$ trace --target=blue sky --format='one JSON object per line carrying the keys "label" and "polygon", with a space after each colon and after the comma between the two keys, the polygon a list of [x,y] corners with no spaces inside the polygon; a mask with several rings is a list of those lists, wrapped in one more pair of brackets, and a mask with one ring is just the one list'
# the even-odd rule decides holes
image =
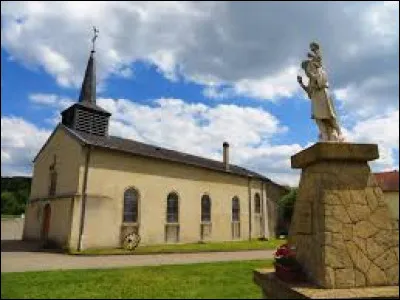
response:
{"label": "blue sky", "polygon": [[[97,103],[112,113],[110,130],[113,134],[215,159],[221,159],[222,142],[226,139],[231,145],[232,162],[262,173],[277,182],[294,185],[298,183],[299,173],[290,169],[290,156],[317,141],[317,129],[310,117],[310,103],[295,81],[300,62],[306,58],[309,42],[316,39],[320,42],[338,115],[348,141],[378,143],[382,157],[371,165],[374,171],[398,169],[398,4],[391,2],[347,3],[298,3],[160,2],[113,2],[92,4],[85,2],[59,2],[46,5],[42,2],[2,2],[1,94],[2,108],[2,176],[31,175],[32,159],[59,121],[59,113],[78,99],[80,86],[89,54],[92,24],[98,25],[100,31],[97,43],[96,61],[98,85]],[[325,11],[331,11],[327,18],[319,18]],[[332,20],[338,21],[333,27]]]}

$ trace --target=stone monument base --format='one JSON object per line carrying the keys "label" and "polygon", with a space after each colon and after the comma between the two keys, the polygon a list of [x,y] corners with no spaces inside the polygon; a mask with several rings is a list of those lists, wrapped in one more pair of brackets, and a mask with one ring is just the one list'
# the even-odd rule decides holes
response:
{"label": "stone monument base", "polygon": [[301,265],[309,280],[319,286],[329,289],[350,289],[354,288],[399,285],[399,236],[398,223],[391,215],[382,191],[371,172],[368,162],[379,157],[377,144],[329,143],[317,143],[290,157],[292,168],[301,168],[302,172],[288,237],[288,243],[296,248],[296,259]]}
{"label": "stone monument base", "polygon": [[399,299],[399,286],[387,286],[367,287],[336,289],[322,288],[310,283],[290,283],[284,282],[275,276],[273,269],[258,269],[253,272],[253,279],[256,284],[259,285],[262,291],[264,299]]}

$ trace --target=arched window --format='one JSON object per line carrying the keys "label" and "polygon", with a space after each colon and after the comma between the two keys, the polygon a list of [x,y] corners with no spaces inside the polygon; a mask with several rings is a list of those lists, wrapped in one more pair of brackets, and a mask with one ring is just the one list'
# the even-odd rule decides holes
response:
{"label": "arched window", "polygon": [[57,172],[55,170],[51,170],[50,173],[50,179],[49,192],[49,196],[55,196],[56,192],[57,180]]}
{"label": "arched window", "polygon": [[123,222],[129,222],[136,223],[138,220],[138,193],[135,189],[131,188],[130,188],[124,192],[124,211]]}
{"label": "arched window", "polygon": [[179,217],[178,219],[179,213],[179,209],[178,196],[176,193],[172,192],[173,193],[168,194],[167,199],[167,222],[170,223],[178,223]]}
{"label": "arched window", "polygon": [[240,221],[240,207],[239,198],[235,196],[232,200],[232,221]]}
{"label": "arched window", "polygon": [[49,196],[54,196],[56,193],[57,180],[56,161],[56,155],[54,155],[53,159],[53,163],[50,165],[49,170],[49,193],[48,191]]}
{"label": "arched window", "polygon": [[255,202],[254,209],[255,213],[256,213],[260,214],[261,212],[261,202],[260,195],[261,194],[257,193],[255,195],[254,202],[255,200],[254,204]]}
{"label": "arched window", "polygon": [[211,220],[211,201],[209,196],[207,195],[203,195],[201,199],[201,221],[204,222],[210,222]]}

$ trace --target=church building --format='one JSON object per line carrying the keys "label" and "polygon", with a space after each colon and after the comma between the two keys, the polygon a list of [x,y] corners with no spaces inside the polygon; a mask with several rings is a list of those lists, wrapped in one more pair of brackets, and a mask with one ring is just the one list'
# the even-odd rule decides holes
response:
{"label": "church building", "polygon": [[62,112],[62,119],[34,159],[34,164],[30,198],[26,208],[23,240],[38,240],[74,250],[123,246],[128,236],[140,237],[140,245],[171,243],[186,243],[241,240],[275,237],[277,229],[277,201],[289,190],[263,176],[229,162],[229,144],[221,141],[223,155],[221,162],[110,135],[108,126],[111,114],[96,104],[95,57],[92,49],[87,65],[78,102]]}

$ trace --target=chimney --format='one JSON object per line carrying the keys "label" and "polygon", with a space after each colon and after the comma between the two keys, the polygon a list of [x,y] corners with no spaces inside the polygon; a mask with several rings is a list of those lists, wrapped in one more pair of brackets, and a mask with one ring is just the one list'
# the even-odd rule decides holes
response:
{"label": "chimney", "polygon": [[226,172],[227,171],[229,170],[229,144],[226,142],[224,142],[223,145],[223,161]]}

